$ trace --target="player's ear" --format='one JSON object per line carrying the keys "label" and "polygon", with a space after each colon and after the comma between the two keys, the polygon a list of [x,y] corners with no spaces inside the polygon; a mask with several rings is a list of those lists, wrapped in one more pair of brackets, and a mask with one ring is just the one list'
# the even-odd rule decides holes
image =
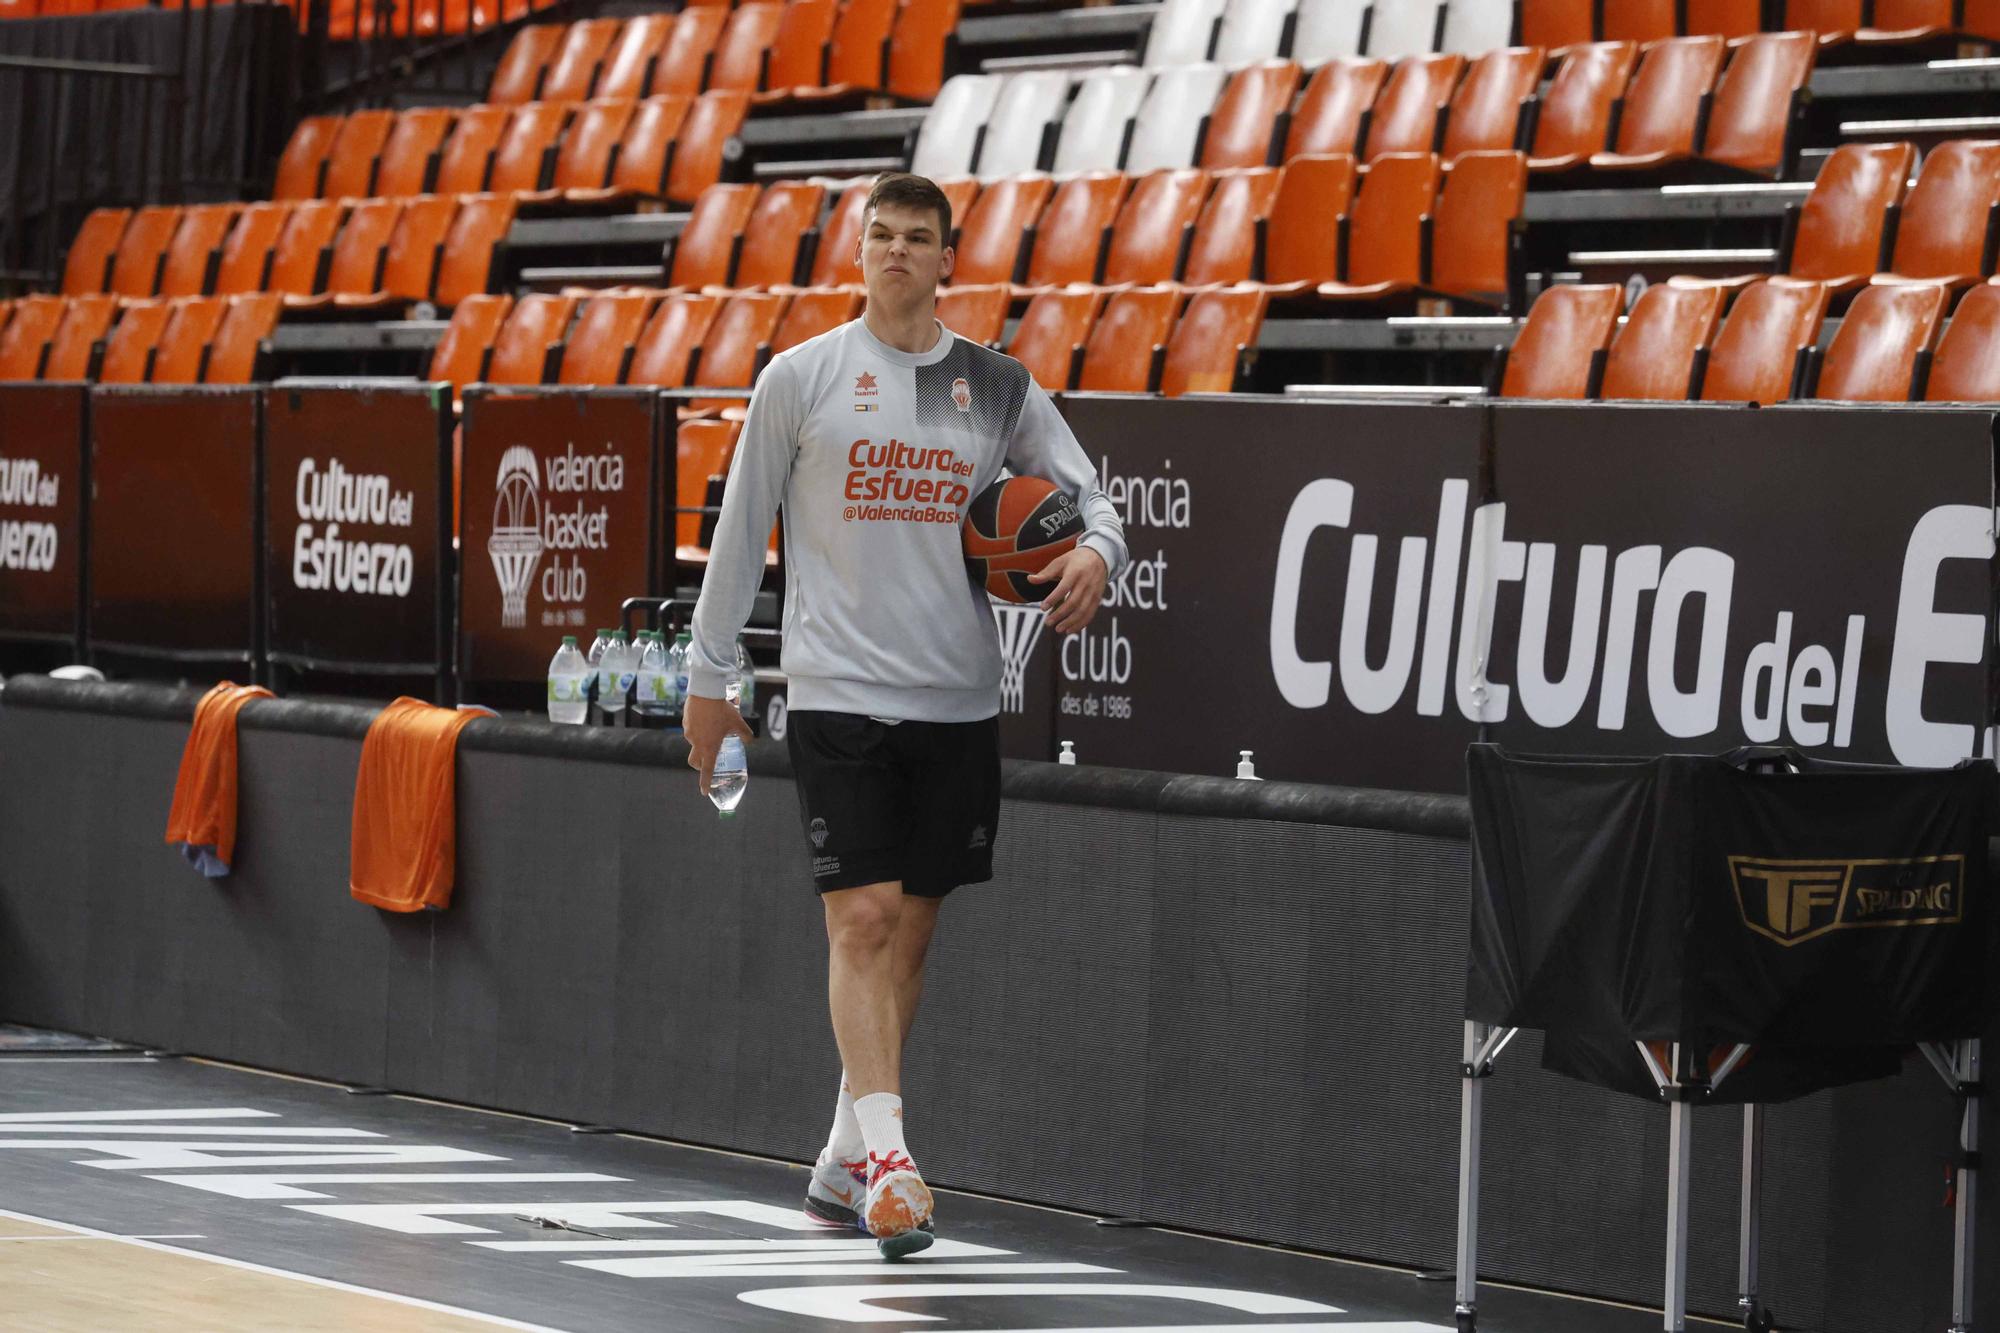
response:
{"label": "player's ear", "polygon": [[940,280],[950,279],[955,268],[955,248],[947,244],[941,252],[940,263]]}

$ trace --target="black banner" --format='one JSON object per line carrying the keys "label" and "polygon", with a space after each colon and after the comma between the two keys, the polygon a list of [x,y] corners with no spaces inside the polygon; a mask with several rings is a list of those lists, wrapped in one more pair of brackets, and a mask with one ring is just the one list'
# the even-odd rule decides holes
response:
{"label": "black banner", "polygon": [[259,654],[260,583],[259,462],[261,390],[249,387],[214,388],[119,386],[92,390],[91,423],[93,495],[89,518],[90,631],[93,648],[175,659],[255,662]]}
{"label": "black banner", "polygon": [[465,395],[461,477],[460,678],[488,682],[539,683],[563,634],[574,634],[587,644],[595,627],[618,624],[624,598],[656,594],[661,584],[661,515],[673,506],[673,472],[660,467],[662,431],[672,425],[672,407],[651,390],[538,391],[478,389]]}
{"label": "black banner", "polygon": [[449,663],[452,412],[448,389],[435,386],[280,386],[267,391],[265,450],[266,583],[270,591],[268,651],[273,662],[349,671],[438,671]]}
{"label": "black banner", "polygon": [[83,444],[89,390],[78,384],[0,383],[0,637],[12,639],[54,639],[78,646],[82,641],[81,542],[88,485]]}
{"label": "black banner", "polygon": [[1711,751],[1776,740],[1841,758],[1936,767],[1976,752],[1985,716],[1992,601],[1992,413],[1927,409],[1330,405],[1261,400],[1181,402],[1073,395],[1062,406],[1124,518],[1133,561],[1088,632],[1062,641],[1042,633],[1022,674],[1053,679],[1055,738],[1072,739],[1083,762],[1227,774],[1241,748],[1254,750],[1260,777],[1442,792],[1462,790],[1464,747],[1481,733],[1525,749],[1591,754]]}

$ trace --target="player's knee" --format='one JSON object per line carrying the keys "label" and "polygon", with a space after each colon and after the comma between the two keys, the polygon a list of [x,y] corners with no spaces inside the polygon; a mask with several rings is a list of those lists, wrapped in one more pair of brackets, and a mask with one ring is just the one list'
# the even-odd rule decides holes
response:
{"label": "player's knee", "polygon": [[901,894],[874,893],[871,889],[843,891],[827,895],[827,913],[829,937],[834,947],[853,953],[874,954],[889,949],[896,939],[901,915]]}

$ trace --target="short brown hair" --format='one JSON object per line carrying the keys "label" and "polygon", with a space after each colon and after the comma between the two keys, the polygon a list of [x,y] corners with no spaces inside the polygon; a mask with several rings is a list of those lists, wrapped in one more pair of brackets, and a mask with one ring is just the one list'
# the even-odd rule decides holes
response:
{"label": "short brown hair", "polygon": [[872,219],[879,207],[885,204],[919,210],[935,210],[940,220],[939,240],[942,245],[950,245],[952,232],[952,207],[949,199],[931,179],[908,173],[886,173],[877,178],[866,201],[865,218]]}

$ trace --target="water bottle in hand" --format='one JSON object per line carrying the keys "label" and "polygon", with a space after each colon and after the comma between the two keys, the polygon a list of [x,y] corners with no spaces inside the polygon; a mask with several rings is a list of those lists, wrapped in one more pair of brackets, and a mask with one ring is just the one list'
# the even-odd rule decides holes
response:
{"label": "water bottle in hand", "polygon": [[580,724],[585,721],[588,708],[587,692],[590,670],[578,648],[575,636],[565,636],[549,667],[547,709],[551,723]]}
{"label": "water bottle in hand", "polygon": [[722,816],[732,816],[746,791],[748,779],[747,760],[743,743],[740,736],[731,731],[724,739],[719,747],[709,783],[709,797]]}

